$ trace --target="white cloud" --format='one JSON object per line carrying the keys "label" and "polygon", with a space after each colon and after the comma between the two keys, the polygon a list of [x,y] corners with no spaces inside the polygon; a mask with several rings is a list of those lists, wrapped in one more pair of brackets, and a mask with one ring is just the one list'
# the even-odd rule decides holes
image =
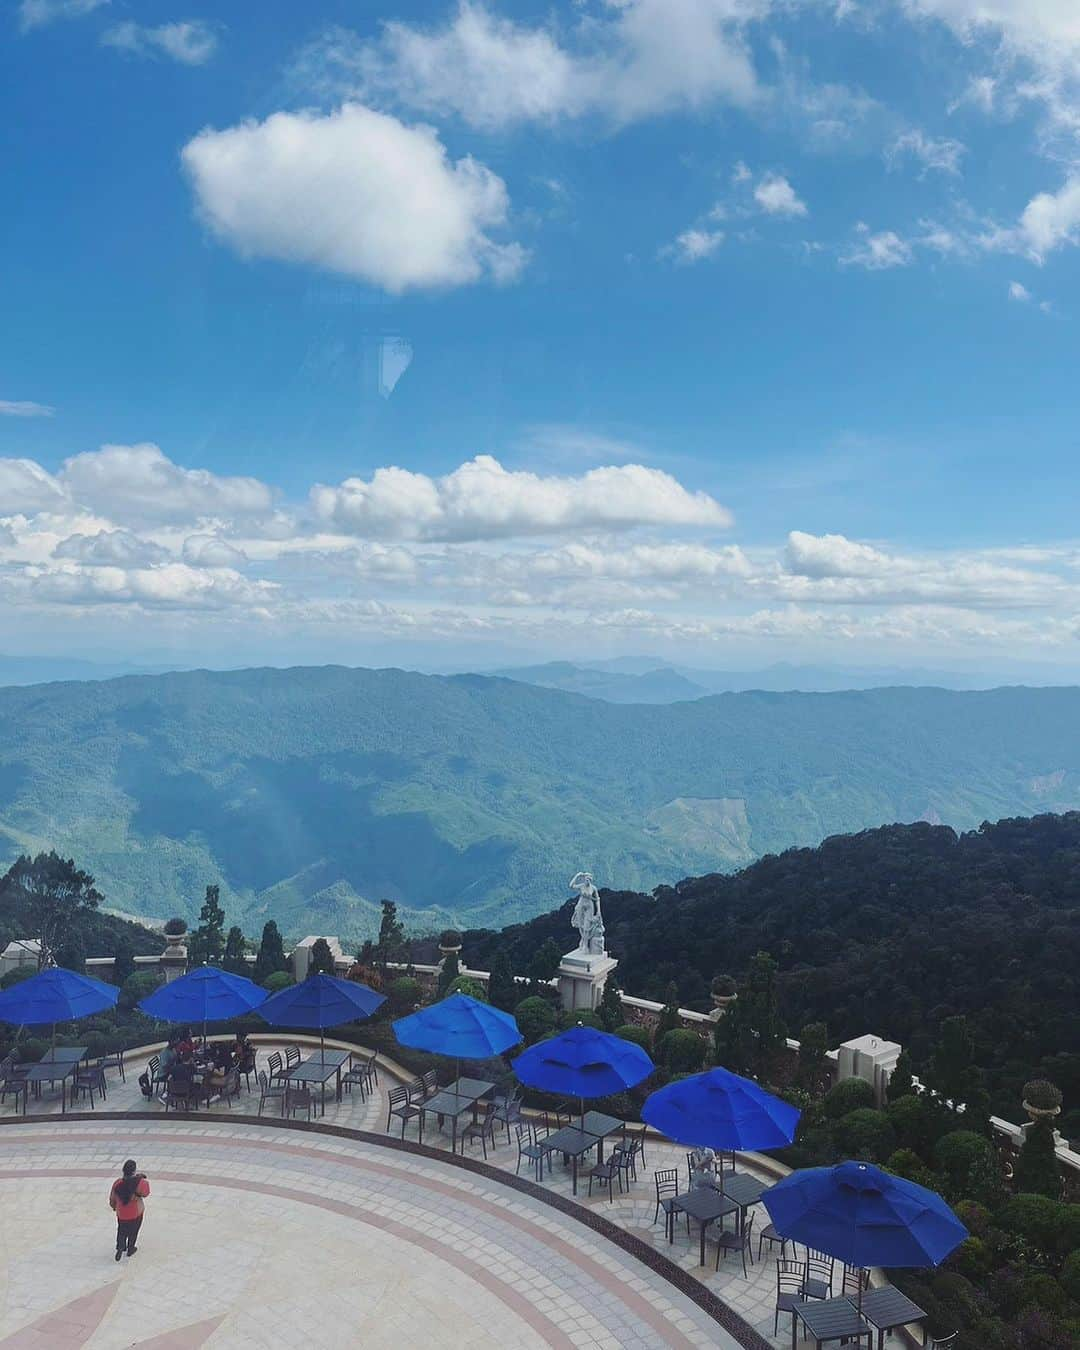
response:
{"label": "white cloud", "polygon": [[1031,293],[1023,284],[1016,281],[1009,282],[1008,292],[1009,298],[1012,300],[1025,303],[1030,302],[1033,298]]}
{"label": "white cloud", "polygon": [[522,268],[526,255],[520,244],[495,242],[487,232],[506,223],[510,203],[503,180],[470,156],[452,163],[433,128],[411,125],[354,103],[328,115],[282,112],[221,131],[205,129],[181,151],[203,217],[214,232],[246,255],[309,263],[396,292],[417,288],[457,286],[489,276],[498,281],[512,280]]}
{"label": "white cloud", "polygon": [[525,471],[507,471],[496,459],[482,454],[440,479],[394,467],[377,469],[370,480],[351,478],[336,487],[318,485],[311,491],[312,506],[317,516],[345,532],[370,537],[457,540],[521,536],[590,528],[626,528],[642,525],[721,527],[730,525],[730,513],[706,493],[690,492],[668,474],[639,465],[608,466],[589,470],[579,477],[544,477]]}
{"label": "white cloud", "polygon": [[186,20],[151,26],[142,25],[132,21],[124,21],[106,30],[101,39],[102,44],[137,55],[154,57],[164,55],[182,64],[201,65],[211,59],[217,49],[218,37],[212,25],[202,20]]}
{"label": "white cloud", "polygon": [[907,266],[913,261],[913,253],[910,245],[892,230],[873,233],[861,222],[857,228],[858,239],[840,258],[841,264],[858,266],[871,270],[881,270]]}
{"label": "white cloud", "polygon": [[54,476],[50,474],[34,461],[23,458],[0,458],[0,513],[6,516],[54,508],[65,503],[66,497],[64,489]]}
{"label": "white cloud", "polygon": [[213,610],[237,606],[248,607],[272,603],[278,588],[273,583],[250,580],[228,569],[205,570],[174,562],[146,568],[127,568],[66,563],[53,569],[26,568],[12,583],[16,592],[38,602],[80,606],[102,604],[137,604],[148,609]]}
{"label": "white cloud", "polygon": [[1049,253],[1062,245],[1080,243],[1080,172],[1070,176],[1057,193],[1042,192],[1034,196],[1023,211],[1017,232],[1033,258],[1040,261]]}
{"label": "white cloud", "polygon": [[184,541],[182,548],[183,561],[192,566],[218,568],[238,568],[248,561],[243,550],[217,535],[200,534],[188,536]]}
{"label": "white cloud", "polygon": [[717,101],[745,107],[759,98],[758,83],[745,33],[748,24],[768,11],[768,0],[604,0],[599,11],[562,36],[550,26],[505,19],[477,0],[462,0],[453,16],[442,26],[424,28],[398,21],[384,22],[378,39],[367,41],[346,30],[334,29],[304,55],[301,77],[337,95],[389,102],[437,115],[453,114],[484,130],[524,121],[553,121],[596,113],[622,123],[680,108],[702,108]]}
{"label": "white cloud", "polygon": [[126,567],[138,567],[167,561],[170,555],[167,549],[128,530],[100,530],[95,534],[76,533],[61,541],[52,552],[57,559],[80,562],[91,565],[106,565]]}
{"label": "white cloud", "polygon": [[958,175],[960,171],[960,159],[967,149],[962,143],[954,139],[929,137],[920,129],[912,129],[897,136],[886,152],[886,161],[892,167],[910,156],[921,165],[923,175],[930,170],[935,170],[951,175]]}
{"label": "white cloud", "polygon": [[678,264],[690,264],[704,260],[712,256],[722,244],[725,236],[723,231],[693,227],[681,232],[671,244],[665,246],[661,251],[662,256],[672,257]]}
{"label": "white cloud", "polygon": [[25,418],[52,417],[55,411],[53,407],[35,402],[22,400],[0,400],[0,416],[9,416]]}
{"label": "white cloud", "polygon": [[84,452],[65,461],[58,479],[77,502],[118,520],[186,520],[209,516],[255,515],[272,510],[273,498],[270,488],[251,477],[222,477],[207,470],[183,468],[169,460],[156,445],[146,443],[131,446],[107,445],[94,452]]}
{"label": "white cloud", "polygon": [[800,199],[789,181],[781,175],[769,173],[764,175],[754,189],[753,196],[760,208],[767,214],[801,218],[809,213],[804,202]]}
{"label": "white cloud", "polygon": [[109,2],[109,0],[21,0],[18,12],[20,29],[25,32],[37,27],[48,25],[55,21],[83,17]]}
{"label": "white cloud", "polygon": [[879,551],[867,545],[851,541],[842,535],[834,534],[815,536],[799,531],[789,533],[786,549],[787,566],[791,571],[810,577],[876,575],[889,565],[889,559]]}

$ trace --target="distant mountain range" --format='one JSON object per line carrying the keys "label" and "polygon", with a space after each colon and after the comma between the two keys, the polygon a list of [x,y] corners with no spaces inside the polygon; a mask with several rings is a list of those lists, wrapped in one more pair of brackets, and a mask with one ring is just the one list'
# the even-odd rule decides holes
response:
{"label": "distant mountain range", "polygon": [[689,873],[733,869],[763,854],[888,822],[927,819],[967,829],[987,819],[1080,807],[1080,689],[1002,689],[983,693],[897,688],[833,694],[736,693],[661,705],[620,705],[502,678],[324,667],[181,673],[0,690],[0,862],[26,850],[57,846],[95,873],[111,907],[130,915],[194,917],[207,883],[219,883],[230,918],[253,932],[271,915],[288,932],[370,933],[382,896],[398,900],[414,932],[453,924],[498,927],[548,909],[564,896],[567,877],[584,866],[612,888],[645,890]]}
{"label": "distant mountain range", "polygon": [[[902,669],[820,667],[779,663],[759,670],[729,671],[660,664],[653,658],[626,657],[583,663],[556,661],[501,669],[489,673],[544,687],[560,689],[615,703],[669,703],[697,699],[711,694],[757,690],[777,692],[826,692],[889,687],[934,687],[961,690],[990,688],[1002,681],[961,673],[914,668]],[[1039,686],[1042,680],[1024,681]]]}

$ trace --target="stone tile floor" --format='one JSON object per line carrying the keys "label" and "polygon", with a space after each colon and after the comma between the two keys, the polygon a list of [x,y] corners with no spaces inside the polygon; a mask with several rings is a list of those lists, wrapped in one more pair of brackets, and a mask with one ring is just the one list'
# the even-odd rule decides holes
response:
{"label": "stone tile floor", "polygon": [[[5,1271],[0,1289],[0,1348],[87,1346],[94,1350],[131,1345],[158,1347],[383,1344],[646,1347],[737,1344],[732,1337],[670,1283],[614,1244],[544,1203],[447,1165],[330,1136],[253,1127],[200,1124],[203,1112],[151,1122],[60,1122],[58,1099],[45,1095],[19,1127],[0,1130],[0,1200]],[[706,1268],[700,1266],[696,1225],[678,1227],[672,1246],[654,1215],[653,1169],[674,1165],[685,1176],[685,1149],[649,1140],[646,1166],[624,1195],[579,1186],[577,1203],[625,1228],[699,1279],[763,1337],[780,1348],[791,1344],[785,1318],[774,1339],[775,1260],[766,1253],[745,1278],[734,1254],[714,1272],[715,1247],[709,1243]],[[112,1262],[107,1187],[128,1154],[159,1181],[148,1210],[144,1249],[118,1266]],[[365,1100],[355,1091],[327,1104],[324,1123],[381,1133],[386,1127],[386,1090],[396,1082],[383,1070],[380,1087]],[[136,1082],[145,1059],[132,1058],[124,1085],[112,1075],[104,1111],[146,1109]],[[254,1113],[259,1095],[244,1093],[234,1106],[213,1105],[214,1118]],[[570,1172],[558,1161],[543,1186],[570,1199]],[[518,1154],[503,1135],[488,1162],[513,1172]],[[449,1147],[449,1137],[427,1128],[424,1144]],[[479,1142],[466,1155],[483,1158]],[[757,1226],[768,1221],[759,1205]]]}

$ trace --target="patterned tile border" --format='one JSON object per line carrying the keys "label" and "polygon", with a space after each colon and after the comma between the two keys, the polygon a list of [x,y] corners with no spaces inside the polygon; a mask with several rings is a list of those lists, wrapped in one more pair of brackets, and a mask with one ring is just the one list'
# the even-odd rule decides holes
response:
{"label": "patterned tile border", "polygon": [[[511,1188],[574,1219],[637,1260],[703,1310],[745,1350],[772,1350],[772,1346],[732,1309],[692,1275],[651,1246],[599,1214],[529,1180],[477,1160],[386,1135],[322,1123],[232,1114],[216,1118],[208,1111],[187,1119],[187,1123],[228,1129],[239,1126],[293,1131],[309,1135],[334,1137],[420,1157],[445,1166],[454,1167],[497,1185]],[[68,1122],[112,1124],[123,1120],[164,1123],[160,1113],[139,1110],[121,1112],[98,1110],[90,1112],[75,1112],[43,1118],[7,1117],[0,1119],[0,1127],[26,1128],[28,1124],[55,1128]]]}

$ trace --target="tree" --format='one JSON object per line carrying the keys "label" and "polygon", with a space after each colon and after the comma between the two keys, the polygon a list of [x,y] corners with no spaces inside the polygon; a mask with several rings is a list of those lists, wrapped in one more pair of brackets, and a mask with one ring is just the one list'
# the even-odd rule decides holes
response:
{"label": "tree", "polygon": [[403,924],[397,919],[397,907],[395,902],[385,899],[381,902],[381,917],[379,935],[374,954],[376,963],[384,967],[389,962],[401,962],[408,956],[408,943]]}
{"label": "tree", "polygon": [[561,962],[561,953],[558,945],[553,938],[549,937],[541,945],[534,954],[529,964],[527,972],[529,979],[537,984],[549,982],[555,975]]}
{"label": "tree", "polygon": [[903,1049],[898,1056],[897,1061],[888,1080],[887,1093],[887,1099],[890,1104],[897,1101],[903,1097],[914,1094],[914,1086],[911,1055]]}
{"label": "tree", "polygon": [[388,1000],[393,1011],[399,1015],[411,1012],[421,1003],[423,994],[420,982],[415,977],[403,976],[396,977],[390,984],[388,994]]}
{"label": "tree", "polygon": [[654,1035],[655,1043],[658,1047],[661,1041],[668,1032],[681,1028],[682,1024],[678,1004],[678,991],[675,983],[671,982],[667,987],[664,1006],[661,1010],[657,1027]]}
{"label": "tree", "polygon": [[974,1064],[974,1043],[966,1018],[962,1016],[952,1016],[941,1022],[940,1036],[932,1057],[929,1074],[931,1086],[954,1108],[968,1104],[971,1097],[979,1092],[981,1085],[981,1074]]}
{"label": "tree", "polygon": [[335,971],[335,959],[328,943],[324,937],[318,937],[312,946],[308,969],[308,975],[320,973],[333,975]]}
{"label": "tree", "polygon": [[261,981],[262,986],[271,994],[279,992],[283,989],[292,986],[295,982],[292,976],[286,971],[279,970],[272,972]]}
{"label": "tree", "polygon": [[786,1027],[780,1016],[776,978],[778,965],[768,952],[758,951],[751,961],[737,1000],[718,1021],[714,1035],[718,1062],[737,1072],[752,1072],[760,1076],[786,1035]]}
{"label": "tree", "polygon": [[827,1025],[823,1022],[812,1022],[803,1027],[800,1033],[799,1064],[798,1080],[801,1086],[809,1092],[818,1092],[829,1077],[829,1070],[826,1055],[828,1048],[828,1034]]}
{"label": "tree", "polygon": [[86,951],[80,930],[75,927],[64,937],[55,953],[56,964],[80,974],[86,974]]}
{"label": "tree", "polygon": [[556,1020],[554,1011],[549,1001],[539,996],[530,996],[518,1003],[514,1009],[515,1019],[526,1043],[530,1045],[555,1029]]}
{"label": "tree", "polygon": [[614,1034],[622,1039],[634,1042],[643,1048],[647,1053],[651,1051],[652,1043],[652,1038],[647,1028],[643,1026],[634,1024],[625,1024],[615,1029]]}
{"label": "tree", "polygon": [[1017,1192],[1045,1196],[1057,1200],[1061,1193],[1061,1176],[1055,1148],[1053,1125],[1049,1120],[1041,1119],[1028,1126],[1015,1166],[1014,1181]]}
{"label": "tree", "polygon": [[954,1198],[964,1198],[971,1195],[970,1176],[975,1165],[992,1151],[992,1145],[984,1136],[969,1130],[953,1130],[939,1138],[934,1147],[934,1161],[947,1179],[949,1190]]}
{"label": "tree", "polygon": [[872,1108],[875,1102],[873,1086],[865,1080],[860,1078],[850,1078],[842,1080],[832,1087],[825,1096],[823,1104],[826,1118],[835,1120],[857,1109]]}
{"label": "tree", "polygon": [[33,857],[21,854],[0,881],[0,901],[20,901],[41,944],[38,960],[39,970],[52,962],[54,950],[62,938],[81,926],[81,920],[89,913],[96,910],[103,896],[95,889],[94,877],[76,866],[73,860],[62,858],[54,851],[39,853]]}
{"label": "tree", "polygon": [[874,1162],[882,1162],[896,1149],[896,1137],[890,1122],[883,1112],[869,1108],[859,1108],[845,1115],[833,1124],[833,1139],[838,1152],[845,1157]]}
{"label": "tree", "polygon": [[458,978],[460,971],[457,953],[451,952],[444,959],[437,981],[437,995],[440,999],[445,996],[451,984]]}
{"label": "tree", "polygon": [[223,955],[225,942],[224,931],[225,915],[220,903],[220,891],[218,885],[207,885],[204,903],[200,911],[198,929],[190,938],[188,946],[190,963],[194,966],[205,964],[220,965]]}
{"label": "tree", "polygon": [[265,923],[257,954],[253,972],[253,977],[256,982],[263,985],[270,974],[287,971],[287,964],[281,936],[275,921],[271,919]]}
{"label": "tree", "polygon": [[678,1027],[666,1032],[657,1042],[657,1058],[672,1074],[683,1073],[694,1073],[700,1070],[705,1062],[706,1044],[694,1031]]}
{"label": "tree", "polygon": [[222,968],[226,971],[233,974],[247,977],[249,973],[249,967],[246,957],[246,942],[240,926],[233,925],[229,930],[226,938],[222,960]]}
{"label": "tree", "polygon": [[124,934],[118,938],[114,951],[114,958],[112,972],[112,984],[122,986],[126,980],[135,970],[134,950],[131,942]]}
{"label": "tree", "polygon": [[597,1009],[604,1030],[610,1033],[614,1032],[619,1026],[624,1024],[624,1014],[619,987],[613,972],[612,973],[607,976],[599,1005]]}
{"label": "tree", "polygon": [[509,956],[504,948],[500,948],[492,959],[488,987],[488,999],[493,1006],[504,1011],[511,1011],[518,999],[518,987],[514,978]]}

